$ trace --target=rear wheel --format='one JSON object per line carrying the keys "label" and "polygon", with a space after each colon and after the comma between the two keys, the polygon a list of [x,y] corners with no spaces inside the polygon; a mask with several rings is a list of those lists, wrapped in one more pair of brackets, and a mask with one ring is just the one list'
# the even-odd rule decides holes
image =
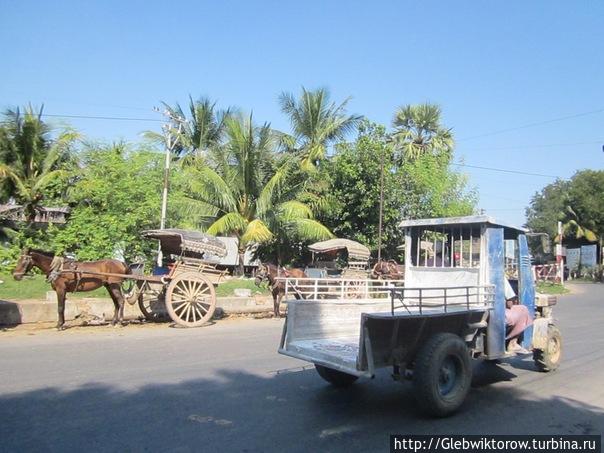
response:
{"label": "rear wheel", "polygon": [[315,364],[315,367],[319,375],[326,381],[337,387],[343,388],[352,385],[359,377],[352,375],[330,368],[321,365]]}
{"label": "rear wheel", "polygon": [[213,284],[204,276],[195,272],[185,272],[174,277],[170,282],[166,291],[165,302],[167,311],[171,319],[176,323],[185,327],[197,327],[201,326],[211,319],[214,313],[216,306],[216,297]]}
{"label": "rear wheel", "polygon": [[418,404],[423,411],[430,415],[441,417],[449,415],[457,410],[465,399],[470,388],[472,376],[471,360],[466,344],[459,336],[449,333],[442,333],[432,336],[417,353],[413,377],[416,397]]}
{"label": "rear wheel", "polygon": [[553,325],[548,325],[548,340],[546,349],[535,349],[533,352],[533,360],[539,371],[546,372],[553,371],[559,367],[562,355],[562,341],[561,334],[558,328]]}

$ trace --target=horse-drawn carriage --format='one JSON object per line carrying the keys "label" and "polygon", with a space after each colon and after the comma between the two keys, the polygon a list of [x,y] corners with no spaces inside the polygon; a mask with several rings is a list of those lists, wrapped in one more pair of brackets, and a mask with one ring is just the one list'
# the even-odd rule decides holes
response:
{"label": "horse-drawn carriage", "polygon": [[199,327],[212,318],[216,307],[216,298],[214,286],[218,284],[225,275],[227,271],[219,270],[212,258],[220,258],[226,256],[226,246],[217,238],[200,232],[177,229],[165,229],[161,230],[149,230],[142,233],[143,238],[159,240],[161,250],[166,262],[164,267],[154,269],[153,275],[144,275],[144,262],[131,265],[132,274],[128,276],[124,288],[126,300],[130,303],[138,303],[142,313],[149,320],[156,320],[167,314],[177,324],[188,327]]}
{"label": "horse-drawn carriage", "polygon": [[178,229],[164,229],[144,231],[142,237],[159,240],[162,253],[167,258],[165,267],[155,269],[151,275],[144,275],[144,263],[138,263],[128,266],[121,261],[110,259],[87,262],[71,260],[44,251],[24,249],[12,275],[19,281],[36,266],[43,272],[57,294],[58,308],[58,328],[64,328],[65,321],[64,312],[67,293],[91,291],[104,285],[115,304],[114,325],[122,318],[124,300],[131,304],[137,303],[145,317],[150,320],[156,320],[167,314],[177,324],[188,327],[200,326],[212,318],[216,307],[215,287],[227,272],[217,269],[216,263],[207,258],[226,256],[226,246],[215,237],[198,232]]}

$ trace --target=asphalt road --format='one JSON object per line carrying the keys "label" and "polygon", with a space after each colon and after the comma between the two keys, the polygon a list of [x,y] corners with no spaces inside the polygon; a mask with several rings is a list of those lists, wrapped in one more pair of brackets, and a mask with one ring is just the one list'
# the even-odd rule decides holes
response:
{"label": "asphalt road", "polygon": [[193,451],[248,452],[265,451],[388,451],[390,433],[425,434],[601,434],[604,430],[604,285],[575,285],[574,294],[560,298],[556,313],[564,340],[564,362],[558,371],[548,374],[535,372],[531,359],[517,359],[498,365],[477,363],[473,388],[461,412],[447,419],[430,419],[420,415],[414,403],[411,384],[394,382],[386,369],[373,380],[358,381],[351,389],[341,390],[331,388],[305,363],[276,354],[282,320],[225,320],[201,329],[177,329],[167,325],[75,328],[65,331],[20,329],[0,333],[0,451]]}

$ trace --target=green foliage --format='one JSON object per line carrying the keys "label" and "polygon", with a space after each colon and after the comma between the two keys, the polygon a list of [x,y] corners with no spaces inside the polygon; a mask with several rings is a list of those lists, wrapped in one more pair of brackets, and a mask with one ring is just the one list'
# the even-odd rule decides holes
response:
{"label": "green foliage", "polygon": [[445,154],[449,156],[453,150],[454,142],[451,130],[441,126],[441,110],[439,106],[433,104],[425,103],[417,105],[408,105],[400,107],[394,115],[393,124],[395,128],[392,138],[400,160],[411,160],[427,154],[438,155]]}
{"label": "green foliage", "polygon": [[530,204],[526,211],[528,228],[536,232],[546,232],[553,241],[557,235],[557,222],[562,220],[564,236],[568,239],[584,239],[593,242],[604,234],[604,191],[604,170],[584,170],[578,172],[568,181],[558,180],[546,186],[532,197]]}
{"label": "green foliage", "polygon": [[281,136],[281,142],[287,150],[295,152],[300,158],[302,167],[307,170],[312,170],[318,163],[326,158],[328,146],[344,139],[348,133],[353,131],[360,120],[359,116],[346,114],[346,108],[349,98],[338,104],[330,102],[329,90],[322,88],[308,92],[303,86],[301,95],[297,100],[292,93],[282,93],[280,97],[281,110],[288,116],[292,130],[292,136],[285,135]]}
{"label": "green foliage", "polygon": [[51,130],[41,119],[42,109],[37,114],[30,106],[22,115],[19,109],[4,112],[4,119],[0,126],[0,202],[12,197],[22,206],[28,223],[32,223],[38,210],[46,203],[51,203],[60,198],[68,184],[71,168],[71,149],[78,135],[70,130],[60,131],[56,138],[50,138]]}
{"label": "green foliage", "polygon": [[360,126],[358,139],[354,143],[340,145],[328,168],[334,204],[325,222],[337,236],[356,240],[376,251],[378,238],[380,185],[380,170],[382,155],[384,160],[383,256],[390,258],[398,258],[397,246],[402,244],[402,234],[397,224],[404,218],[434,217],[472,214],[475,204],[475,194],[466,190],[466,177],[449,169],[450,154],[423,154],[400,165],[400,161],[383,126],[365,121]]}
{"label": "green foliage", "polygon": [[162,184],[163,160],[161,154],[139,150],[131,150],[123,144],[109,146],[93,147],[81,156],[82,167],[81,174],[69,193],[70,202],[75,205],[65,228],[50,228],[53,239],[54,253],[76,252],[78,259],[89,260],[105,258],[116,256],[131,259],[148,251],[152,245],[140,240],[140,230],[158,227]]}
{"label": "green foliage", "polygon": [[199,214],[205,217],[216,216],[207,229],[208,233],[218,235],[230,234],[239,237],[241,254],[247,244],[268,244],[286,236],[293,238],[314,240],[330,237],[331,233],[313,218],[312,210],[297,199],[303,187],[288,184],[297,164],[293,158],[286,158],[277,163],[274,159],[275,137],[268,124],[258,127],[253,124],[252,117],[244,118],[238,116],[228,118],[226,122],[227,139],[224,145],[213,149],[204,159],[200,157],[183,168],[189,182],[188,191],[200,204]]}

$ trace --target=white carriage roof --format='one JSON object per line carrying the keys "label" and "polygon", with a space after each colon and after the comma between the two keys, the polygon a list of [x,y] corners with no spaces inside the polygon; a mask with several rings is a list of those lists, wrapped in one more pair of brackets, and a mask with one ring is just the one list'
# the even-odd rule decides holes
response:
{"label": "white carriage roof", "polygon": [[147,238],[158,239],[164,252],[178,255],[184,251],[188,251],[199,254],[209,253],[221,258],[227,255],[227,249],[224,243],[212,235],[192,230],[172,229],[146,230],[142,232],[142,236]]}
{"label": "white carriage roof", "polygon": [[452,217],[438,218],[424,219],[404,220],[399,223],[399,228],[418,227],[432,227],[436,226],[440,227],[485,224],[502,227],[506,229],[513,230],[517,232],[525,233],[529,231],[524,228],[515,226],[508,223],[499,221],[487,215],[475,215],[473,216]]}
{"label": "white carriage roof", "polygon": [[316,253],[324,253],[336,250],[348,249],[349,258],[356,259],[362,261],[367,261],[369,258],[371,253],[369,249],[364,245],[352,240],[336,238],[337,239],[332,239],[315,243],[308,247],[309,250]]}

